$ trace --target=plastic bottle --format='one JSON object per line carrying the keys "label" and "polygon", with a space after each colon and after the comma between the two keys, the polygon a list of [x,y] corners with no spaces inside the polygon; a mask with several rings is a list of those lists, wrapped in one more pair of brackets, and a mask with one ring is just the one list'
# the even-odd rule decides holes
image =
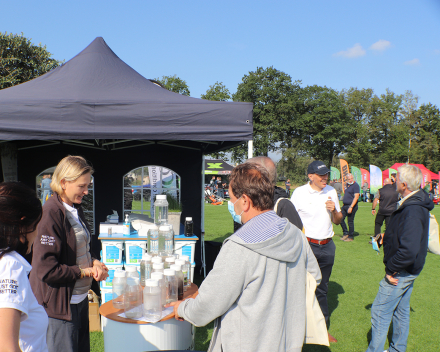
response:
{"label": "plastic bottle", "polygon": [[165,252],[167,256],[169,256],[173,254],[174,250],[174,233],[172,227],[172,225],[167,225],[168,228],[164,235],[165,239]]}
{"label": "plastic bottle", "polygon": [[126,272],[123,270],[115,270],[114,275],[114,277],[112,283],[112,303],[114,308],[119,309],[124,309],[124,295],[126,287]]}
{"label": "plastic bottle", "polygon": [[157,226],[153,226],[155,227],[150,228],[148,232],[148,253],[152,255],[158,255],[159,241],[159,230]]}
{"label": "plastic bottle", "polygon": [[164,271],[164,263],[153,263],[152,268],[153,266],[153,273],[155,272],[159,272],[163,273]]}
{"label": "plastic bottle", "polygon": [[142,299],[142,291],[139,285],[139,278],[133,277],[127,277],[127,282],[124,299],[124,308],[126,317],[132,319],[140,318],[143,314]]}
{"label": "plastic bottle", "polygon": [[166,195],[156,195],[156,200],[154,203],[154,211],[155,223],[158,227],[159,226],[168,222],[168,204],[167,200]]}
{"label": "plastic bottle", "polygon": [[183,276],[183,288],[184,292],[187,291],[188,285],[188,275],[189,265],[186,261],[182,259],[179,259],[175,261],[175,264],[180,265],[181,265],[182,272]]}
{"label": "plastic bottle", "polygon": [[159,284],[159,288],[161,289],[162,295],[162,299],[161,301],[163,306],[167,305],[166,304],[166,294],[165,281],[164,274],[160,272],[153,272],[151,276],[152,279],[158,280]]}
{"label": "plastic bottle", "polygon": [[184,284],[184,278],[181,265],[178,264],[174,264],[169,268],[175,271],[175,275],[177,279],[178,289],[178,300],[183,300],[184,290],[183,286]]}
{"label": "plastic bottle", "polygon": [[140,284],[143,288],[145,285],[145,280],[150,279],[152,271],[152,261],[151,263],[152,258],[151,256],[147,254],[142,254],[142,259],[140,263]]}
{"label": "plastic bottle", "polygon": [[169,269],[171,265],[175,263],[175,259],[174,256],[170,256],[170,257],[165,258],[165,264],[164,269]]}
{"label": "plastic bottle", "polygon": [[166,297],[166,304],[177,301],[178,295],[178,290],[177,279],[175,275],[175,271],[171,269],[165,269],[164,272],[165,281]]}
{"label": "plastic bottle", "polygon": [[138,280],[140,279],[140,275],[138,271],[136,266],[126,266],[125,269],[127,278],[128,277],[133,277],[138,279]]}
{"label": "plastic bottle", "polygon": [[187,237],[192,237],[194,232],[193,227],[193,222],[192,217],[187,217],[185,218],[184,231],[184,235]]}
{"label": "plastic bottle", "polygon": [[145,284],[146,285],[143,291],[143,314],[145,318],[149,319],[153,323],[157,322],[161,319],[162,315],[162,295],[160,287],[159,289],[159,284],[157,280],[153,279],[148,279]]}
{"label": "plastic bottle", "polygon": [[165,249],[165,243],[167,235],[168,229],[169,231],[169,226],[165,224],[159,227],[159,239],[158,244],[159,242],[158,249],[158,255],[161,256],[168,256]]}
{"label": "plastic bottle", "polygon": [[183,255],[178,259],[185,260],[188,269],[187,274],[186,283],[188,289],[191,285],[191,264],[189,258],[189,256]]}
{"label": "plastic bottle", "polygon": [[123,224],[123,231],[122,229],[123,236],[130,236],[130,219],[129,214],[126,214],[125,216],[125,220]]}
{"label": "plastic bottle", "polygon": [[158,256],[156,256],[152,258],[152,262],[153,264],[156,263],[161,263],[163,262],[162,257]]}

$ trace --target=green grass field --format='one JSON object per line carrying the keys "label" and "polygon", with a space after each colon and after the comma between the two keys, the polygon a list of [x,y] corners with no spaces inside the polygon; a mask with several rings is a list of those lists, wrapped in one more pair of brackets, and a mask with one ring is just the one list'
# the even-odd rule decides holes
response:
{"label": "green grass field", "polygon": [[[335,263],[329,285],[330,329],[331,334],[338,339],[338,343],[332,344],[330,348],[323,346],[308,345],[303,347],[304,352],[340,352],[365,351],[371,336],[370,309],[378,290],[378,285],[384,275],[383,254],[377,255],[368,243],[374,230],[374,217],[371,213],[371,203],[360,203],[355,219],[355,240],[349,243],[338,240],[342,235],[341,226],[334,226],[335,232],[336,256]],[[440,286],[439,278],[440,274],[440,257],[432,254],[428,253],[424,269],[415,282],[411,300],[411,315],[410,332],[407,351],[416,352],[440,352],[440,306],[439,302]],[[205,205],[205,240],[221,242],[233,233],[233,223],[226,204],[219,206]],[[196,350],[206,351],[211,337],[213,326],[211,322],[205,327],[196,329]],[[102,333],[91,333],[91,351],[103,351]],[[440,206],[436,206],[432,213],[440,220]],[[198,285],[202,278],[198,276],[195,281]]]}

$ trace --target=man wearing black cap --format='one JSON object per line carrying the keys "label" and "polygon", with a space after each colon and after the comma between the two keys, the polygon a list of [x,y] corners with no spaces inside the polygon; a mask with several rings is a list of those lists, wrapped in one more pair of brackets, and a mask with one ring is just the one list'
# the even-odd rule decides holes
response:
{"label": "man wearing black cap", "polygon": [[[293,193],[291,199],[302,221],[309,244],[318,262],[322,276],[322,280],[316,291],[316,295],[328,327],[329,321],[329,312],[327,300],[328,284],[334,262],[335,254],[335,245],[332,239],[334,234],[332,222],[337,225],[341,222],[342,218],[338,197],[335,189],[327,184],[330,171],[322,161],[313,161],[308,167],[307,172],[309,180],[307,184],[297,188]],[[329,342],[338,342],[335,338],[329,334]]]}

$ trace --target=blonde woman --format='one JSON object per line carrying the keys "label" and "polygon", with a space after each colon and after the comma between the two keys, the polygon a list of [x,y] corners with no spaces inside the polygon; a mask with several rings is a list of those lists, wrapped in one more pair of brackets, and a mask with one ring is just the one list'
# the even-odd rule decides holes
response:
{"label": "blonde woman", "polygon": [[90,351],[88,312],[88,303],[87,294],[93,279],[100,281],[106,279],[108,269],[90,253],[90,245],[91,239],[90,230],[81,208],[82,198],[87,195],[93,169],[84,158],[77,156],[67,156],[59,162],[53,175],[51,185],[54,195],[47,200],[43,208],[43,215],[38,227],[38,236],[34,242],[32,263],[33,267],[30,277],[31,286],[38,301],[45,309],[49,318],[49,324],[47,332],[47,342],[49,352],[61,351],[72,352]]}

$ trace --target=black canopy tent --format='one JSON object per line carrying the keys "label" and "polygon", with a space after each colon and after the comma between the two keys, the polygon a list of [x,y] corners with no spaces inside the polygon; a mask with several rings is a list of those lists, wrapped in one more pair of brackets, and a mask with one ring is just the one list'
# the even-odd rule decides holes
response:
{"label": "black canopy tent", "polygon": [[9,142],[17,149],[17,179],[35,188],[35,177],[43,170],[57,164],[67,154],[82,155],[92,163],[95,169],[95,232],[99,224],[114,208],[121,212],[123,202],[122,181],[123,175],[135,168],[145,165],[158,165],[166,167],[178,173],[182,180],[181,192],[183,209],[182,217],[193,215],[196,235],[200,235],[201,206],[202,160],[203,155],[232,147],[252,138],[252,103],[217,102],[188,97],[168,91],[146,79],[117,57],[102,38],[98,37],[91,44],[75,57],[61,66],[31,81],[0,91],[0,143]]}

